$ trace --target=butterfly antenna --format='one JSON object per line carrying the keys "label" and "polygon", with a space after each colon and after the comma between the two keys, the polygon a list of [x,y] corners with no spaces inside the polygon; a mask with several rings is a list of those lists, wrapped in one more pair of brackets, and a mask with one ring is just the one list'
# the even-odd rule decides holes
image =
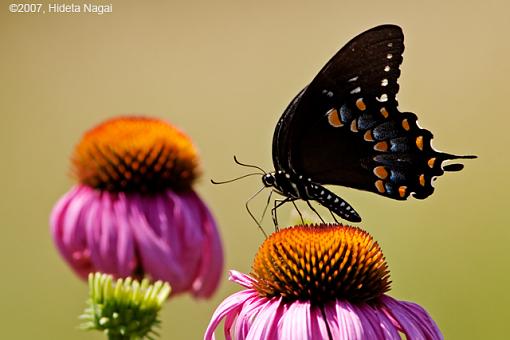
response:
{"label": "butterfly antenna", "polygon": [[264,175],[260,173],[250,173],[230,180],[222,181],[216,181],[212,179],[211,180],[212,183],[215,184],[221,184],[230,183],[238,180],[241,179],[251,176],[256,175]]}
{"label": "butterfly antenna", "polygon": [[261,171],[265,174],[267,173],[266,171],[259,167],[255,165],[253,165],[242,163],[239,161],[238,160],[234,154],[234,160],[236,164],[247,167],[255,168]]}

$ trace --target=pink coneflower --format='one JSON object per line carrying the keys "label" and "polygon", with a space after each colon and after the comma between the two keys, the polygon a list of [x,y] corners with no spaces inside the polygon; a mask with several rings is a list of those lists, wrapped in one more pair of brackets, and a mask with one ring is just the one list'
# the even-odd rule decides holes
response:
{"label": "pink coneflower", "polygon": [[175,294],[189,290],[195,297],[208,297],[216,290],[222,270],[223,258],[221,243],[216,224],[208,208],[193,190],[191,186],[198,173],[198,155],[189,138],[170,124],[157,119],[138,117],[122,117],[109,120],[87,132],[77,146],[72,157],[73,173],[80,182],[61,198],[52,211],[50,224],[53,238],[62,256],[80,277],[86,279],[89,273],[99,271],[119,277],[131,276],[137,278],[147,276],[155,280],[162,280],[170,283]]}
{"label": "pink coneflower", "polygon": [[224,318],[224,331],[226,339],[291,339],[295,340],[306,339],[401,339],[402,335],[410,339],[443,339],[439,329],[424,309],[413,303],[395,300],[384,293],[390,289],[389,272],[381,249],[368,233],[358,228],[339,225],[323,225],[319,226],[299,226],[282,230],[271,235],[261,246],[255,258],[251,277],[233,270],[230,274],[230,279],[246,288],[224,300],[215,312],[205,334],[204,340],[214,339],[214,331]]}

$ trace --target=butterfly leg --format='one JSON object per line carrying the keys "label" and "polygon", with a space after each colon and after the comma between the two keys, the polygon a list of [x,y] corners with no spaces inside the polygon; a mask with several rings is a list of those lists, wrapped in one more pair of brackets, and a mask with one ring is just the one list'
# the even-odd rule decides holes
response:
{"label": "butterfly leg", "polygon": [[274,204],[274,206],[271,211],[274,225],[275,227],[275,231],[277,231],[279,230],[278,226],[277,215],[276,210],[284,204],[290,201],[293,201],[293,199],[287,198],[283,199],[275,199]]}
{"label": "butterfly leg", "polygon": [[259,224],[261,224],[266,213],[269,205],[270,203],[271,198],[274,191],[271,191],[267,199],[267,201],[261,217],[259,221]]}
{"label": "butterfly leg", "polygon": [[306,202],[309,207],[319,218],[322,222],[323,223],[325,223],[324,219],[323,219],[313,206],[312,206],[308,200],[306,200]]}
{"label": "butterfly leg", "polygon": [[329,211],[331,214],[333,218],[333,220],[336,221],[334,222],[338,224],[339,223],[335,216],[335,215],[330,209]]}
{"label": "butterfly leg", "polygon": [[299,215],[301,220],[302,224],[305,224],[303,217],[294,200],[290,201],[293,203],[294,207]]}
{"label": "butterfly leg", "polygon": [[267,238],[267,234],[264,230],[259,222],[255,217],[249,208],[249,204],[251,200],[255,198],[265,187],[263,187],[259,190],[246,201],[245,206],[249,214],[255,222],[266,238]]}

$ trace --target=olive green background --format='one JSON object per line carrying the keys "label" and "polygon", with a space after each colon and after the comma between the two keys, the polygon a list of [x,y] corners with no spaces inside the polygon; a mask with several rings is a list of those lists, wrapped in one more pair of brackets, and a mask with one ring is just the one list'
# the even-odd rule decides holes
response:
{"label": "olive green background", "polygon": [[[0,176],[2,182],[0,200],[0,339],[102,339],[104,335],[76,330],[87,293],[86,284],[77,279],[59,257],[49,236],[48,218],[52,205],[74,184],[69,175],[69,154],[83,132],[107,118],[126,113],[145,114],[163,118],[186,130],[201,151],[204,173],[196,188],[215,212],[223,238],[226,257],[225,274],[219,292],[209,301],[195,301],[186,295],[173,298],[164,306],[162,335],[164,339],[200,339],[217,304],[241,287],[227,281],[227,268],[250,272],[251,261],[263,237],[244,209],[244,201],[262,185],[257,177],[222,186],[211,186],[209,178],[228,179],[249,171],[233,164],[232,155],[271,170],[271,147],[273,128],[286,105],[344,43],[355,35],[377,24],[396,23],[403,27],[406,37],[399,96],[400,109],[418,113],[420,125],[435,133],[434,146],[441,150],[462,154],[475,153],[480,159],[465,162],[467,167],[461,173],[447,174],[436,181],[436,192],[426,200],[393,201],[374,194],[338,187],[333,189],[352,204],[364,218],[362,225],[380,242],[391,269],[393,284],[392,297],[421,303],[435,319],[447,339],[503,339],[508,331],[509,279],[509,128],[510,8],[505,1],[431,1],[425,2],[393,1],[212,1],[194,2],[113,0],[113,14],[9,14],[6,0],[0,8],[0,145],[1,149]],[[292,223],[291,211],[282,209],[280,215],[287,225]],[[260,214],[266,196],[262,194],[252,208]]]}

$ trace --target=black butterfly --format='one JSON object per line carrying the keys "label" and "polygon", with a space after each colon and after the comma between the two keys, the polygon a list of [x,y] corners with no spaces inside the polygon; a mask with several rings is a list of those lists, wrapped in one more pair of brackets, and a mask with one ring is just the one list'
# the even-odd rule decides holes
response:
{"label": "black butterfly", "polygon": [[321,185],[334,184],[373,192],[393,199],[404,200],[412,193],[417,199],[424,199],[433,193],[432,180],[446,171],[458,171],[464,168],[462,164],[441,165],[446,159],[473,158],[477,156],[458,156],[436,151],[431,146],[432,132],[418,127],[415,113],[398,111],[396,97],[399,87],[397,80],[400,74],[399,66],[402,61],[404,36],[400,27],[393,25],[381,25],[360,34],[345,45],[323,68],[310,84],[297,95],[284,112],[275,129],[273,140],[273,160],[275,172],[264,174],[263,179],[264,187],[271,187],[285,199],[276,201],[273,218],[276,224],[276,208],[285,203],[303,199],[313,209],[308,201],[316,201],[344,219],[353,222],[361,221],[359,214],[345,201]]}

